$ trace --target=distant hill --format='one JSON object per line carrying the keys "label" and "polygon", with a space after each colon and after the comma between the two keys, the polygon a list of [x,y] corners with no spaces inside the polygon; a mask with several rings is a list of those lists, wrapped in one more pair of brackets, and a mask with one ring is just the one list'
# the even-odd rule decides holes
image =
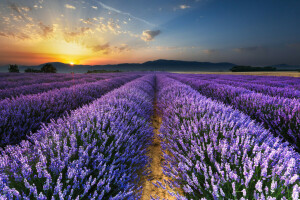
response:
{"label": "distant hill", "polygon": [[[68,64],[57,62],[52,63],[57,69],[57,73],[68,73],[72,72],[79,73],[86,73],[87,71],[100,70],[107,70],[112,71],[110,70],[131,71],[161,71],[178,72],[207,71],[217,72],[225,71],[223,72],[230,71],[231,67],[237,66],[236,64],[224,62],[217,63],[205,62],[190,61],[172,60],[168,60],[158,59],[160,60],[149,61],[142,63],[126,63],[111,65],[76,65],[72,66]],[[266,67],[275,67],[279,70],[293,70],[300,69],[300,66],[297,66],[282,64],[278,65],[274,65]],[[19,66],[20,71],[22,72],[29,67],[35,69],[40,69],[44,64],[34,66]],[[8,66],[0,66],[0,72],[8,72]]]}
{"label": "distant hill", "polygon": [[[191,61],[169,60],[165,60],[159,59],[161,60],[150,61],[142,63],[126,63],[111,65],[93,65],[95,66],[87,65],[76,65],[72,66],[68,64],[57,62],[52,63],[57,69],[57,73],[69,73],[73,71],[77,73],[86,73],[89,69],[90,71],[97,70],[109,70],[132,71],[172,71],[170,72],[179,71],[227,71],[236,64],[228,63],[219,63],[201,62]],[[36,66],[19,66],[20,71],[23,72],[26,68],[40,69],[44,64]],[[0,72],[7,72],[8,66],[0,66]]]}

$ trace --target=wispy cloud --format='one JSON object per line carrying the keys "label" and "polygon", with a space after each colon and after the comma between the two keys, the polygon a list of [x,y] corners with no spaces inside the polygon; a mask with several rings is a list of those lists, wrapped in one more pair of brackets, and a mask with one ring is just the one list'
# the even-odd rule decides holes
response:
{"label": "wispy cloud", "polygon": [[2,32],[0,32],[0,36],[4,37],[17,39],[22,40],[27,40],[32,38],[30,36],[26,34],[21,32],[20,33],[6,32],[8,33]]}
{"label": "wispy cloud", "polygon": [[86,27],[82,27],[78,28],[76,29],[78,30],[69,32],[65,31],[64,34],[64,38],[66,42],[72,42],[77,41],[78,38],[83,36],[92,30],[90,29],[92,28]]}
{"label": "wispy cloud", "polygon": [[32,9],[30,7],[24,6],[18,6],[17,4],[13,3],[11,3],[10,6],[10,8],[19,14],[22,14],[23,11],[26,12],[30,11]]}
{"label": "wispy cloud", "polygon": [[92,30],[96,30],[103,33],[109,31],[117,35],[123,32],[125,32],[121,30],[121,26],[119,25],[120,21],[112,18],[105,19],[101,17],[93,17],[95,18],[80,19],[79,21],[86,25],[88,25]]}
{"label": "wispy cloud", "polygon": [[89,48],[94,52],[100,52],[104,54],[108,54],[110,51],[110,44],[108,43],[105,44],[90,46],[87,47]]}
{"label": "wispy cloud", "polygon": [[86,18],[88,19],[80,19],[81,22],[85,24],[92,25],[94,24],[94,19],[90,18]]}
{"label": "wispy cloud", "polygon": [[101,44],[88,46],[86,47],[90,49],[95,53],[99,53],[107,55],[107,54],[118,53],[122,53],[128,51],[130,51],[130,49],[128,45],[126,44],[122,44],[119,46],[112,46],[108,43],[104,43],[106,44]]}
{"label": "wispy cloud", "polygon": [[32,20],[29,16],[28,18],[27,12],[31,11],[31,8],[29,7],[24,6],[20,6],[14,3],[11,3],[9,6],[11,10],[12,10],[19,16],[15,16],[17,17],[16,20],[18,17],[24,20],[25,21],[32,21]]}
{"label": "wispy cloud", "polygon": [[65,4],[65,8],[70,9],[71,9],[75,10],[77,8],[74,6],[69,4]]}
{"label": "wispy cloud", "polygon": [[41,36],[44,38],[48,38],[52,37],[54,30],[53,26],[49,25],[49,26],[44,25],[41,21],[39,24],[39,28],[40,27],[42,31]]}
{"label": "wispy cloud", "polygon": [[143,19],[136,17],[129,13],[125,12],[119,10],[109,6],[101,2],[93,0],[93,2],[97,3],[98,4],[103,8],[108,10],[119,14],[126,15],[131,18],[139,21],[151,26],[157,26]]}
{"label": "wispy cloud", "polygon": [[109,30],[116,34],[118,34],[117,30],[121,28],[120,27],[116,22],[112,21],[108,21],[107,26]]}
{"label": "wispy cloud", "polygon": [[151,41],[162,32],[159,30],[150,31],[152,30],[146,30],[144,31],[143,32],[141,38],[142,40],[147,41]]}
{"label": "wispy cloud", "polygon": [[120,53],[126,51],[130,51],[130,49],[128,45],[126,44],[122,44],[122,45],[118,47],[113,47]]}
{"label": "wispy cloud", "polygon": [[2,23],[9,25],[11,20],[9,19],[11,18],[3,16],[2,18],[2,20],[3,18]]}

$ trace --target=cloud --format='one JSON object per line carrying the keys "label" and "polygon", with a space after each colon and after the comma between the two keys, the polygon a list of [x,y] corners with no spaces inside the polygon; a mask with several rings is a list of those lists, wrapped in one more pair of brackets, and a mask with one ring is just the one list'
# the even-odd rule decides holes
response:
{"label": "cloud", "polygon": [[96,10],[99,8],[96,6],[92,6],[90,7]]}
{"label": "cloud", "polygon": [[86,27],[80,27],[82,28],[77,28],[77,31],[68,32],[64,32],[64,38],[66,42],[72,42],[77,40],[79,36],[80,37],[82,37],[83,36],[92,30],[90,29],[92,28]]}
{"label": "cloud", "polygon": [[44,8],[40,5],[34,5],[33,8],[37,9],[42,8]]}
{"label": "cloud", "polygon": [[108,21],[107,26],[109,30],[116,34],[118,33],[117,30],[120,29],[120,26],[115,22],[111,20],[112,21]]}
{"label": "cloud", "polygon": [[187,5],[186,5],[180,5],[179,8],[182,9],[186,9],[191,7]]}
{"label": "cloud", "polygon": [[126,15],[131,18],[139,21],[149,25],[152,26],[157,26],[143,19],[136,17],[129,13],[124,12],[109,6],[101,2],[94,0],[92,1],[98,4],[103,8],[109,11],[111,11],[119,14]]}
{"label": "cloud", "polygon": [[26,34],[21,32],[16,34],[12,32],[6,32],[8,33],[2,32],[0,32],[0,36],[4,37],[17,39],[22,40],[26,40],[31,39],[29,35]]}
{"label": "cloud", "polygon": [[3,16],[2,19],[3,19],[2,22],[4,24],[9,25],[11,20],[9,19],[11,18]]}
{"label": "cloud", "polygon": [[19,33],[19,34],[14,37],[16,37],[21,40],[28,40],[32,38],[28,35],[24,33]]}
{"label": "cloud", "polygon": [[89,48],[94,52],[100,52],[104,54],[108,54],[110,51],[110,44],[108,43],[100,45],[88,46],[88,48]]}
{"label": "cloud", "polygon": [[30,7],[22,6],[18,6],[17,4],[13,3],[11,3],[10,6],[11,9],[19,14],[22,14],[23,10],[24,12],[28,12],[32,9]]}
{"label": "cloud", "polygon": [[7,37],[7,34],[3,32],[0,32],[0,36]]}
{"label": "cloud", "polygon": [[52,37],[54,30],[53,26],[48,25],[50,26],[48,26],[44,25],[41,21],[39,24],[40,29],[41,27],[42,32],[41,36],[44,38],[48,38]]}
{"label": "cloud", "polygon": [[104,18],[100,17],[98,18],[89,19],[85,20],[80,20],[84,23],[90,25],[92,25],[96,28],[93,30],[96,30],[100,32],[104,33],[109,31],[115,34],[116,35],[123,33],[125,31],[121,31],[121,26],[119,25],[120,21],[119,20],[115,20],[112,18],[107,19],[109,20],[104,20]]}
{"label": "cloud", "polygon": [[151,41],[162,32],[159,30],[150,31],[152,30],[146,30],[144,31],[143,32],[141,38],[142,40],[147,41]]}
{"label": "cloud", "polygon": [[93,20],[96,21],[94,19],[88,18],[86,19],[80,19],[81,22],[85,24],[92,25],[93,25]]}
{"label": "cloud", "polygon": [[26,21],[31,21],[31,18],[28,17],[27,12],[31,11],[31,8],[30,7],[22,6],[18,6],[17,4],[13,3],[11,3],[9,7],[15,12],[19,15],[14,17],[16,17],[17,20],[18,17],[21,18]]}
{"label": "cloud", "polygon": [[130,51],[131,50],[127,44],[122,44],[122,45],[118,47],[113,47],[118,51],[116,52],[122,53],[120,52]]}
{"label": "cloud", "polygon": [[191,6],[183,4],[182,5],[178,5],[180,6],[174,8],[174,11],[179,10],[179,9],[184,10],[190,8],[191,8]]}
{"label": "cloud", "polygon": [[107,55],[107,54],[116,53],[121,53],[126,52],[131,50],[129,46],[126,44],[122,44],[119,46],[112,46],[108,43],[104,43],[106,44],[102,44],[86,46],[87,48],[92,50],[95,53],[99,53]]}
{"label": "cloud", "polygon": [[71,9],[75,10],[76,8],[76,7],[69,4],[65,4],[65,8],[70,9]]}

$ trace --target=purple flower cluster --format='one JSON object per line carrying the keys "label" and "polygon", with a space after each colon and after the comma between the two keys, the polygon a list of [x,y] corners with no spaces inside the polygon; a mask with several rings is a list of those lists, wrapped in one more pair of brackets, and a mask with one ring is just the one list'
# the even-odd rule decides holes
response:
{"label": "purple flower cluster", "polygon": [[287,143],[283,143],[280,138],[274,136],[260,125],[238,110],[219,102],[209,99],[187,85],[163,75],[159,75],[157,79],[158,91],[158,106],[162,116],[161,138],[163,142],[164,156],[166,160],[163,172],[174,180],[170,182],[170,187],[180,187],[184,195],[174,194],[178,199],[288,199],[298,200],[300,189],[300,155],[291,148]]}
{"label": "purple flower cluster", "polygon": [[[243,75],[231,75],[203,74],[187,74],[182,77],[187,77],[196,79],[214,81],[218,82],[221,81],[226,81],[234,83],[234,82],[238,83],[255,84],[267,86],[270,86],[272,90],[273,88],[271,87],[283,88],[289,90],[289,89],[293,90],[295,89],[299,90],[300,82],[300,78],[292,77],[288,77],[282,76],[278,77],[270,76],[263,76]],[[182,75],[177,75],[174,77],[179,77]]]}
{"label": "purple flower cluster", "polygon": [[136,199],[140,198],[142,188],[138,186],[139,175],[148,173],[145,169],[149,162],[149,158],[146,155],[147,148],[150,144],[153,133],[151,126],[151,117],[153,110],[155,75],[147,75],[126,84],[120,88],[110,92],[92,103],[72,112],[69,116],[53,121],[31,136],[30,141],[22,141],[20,145],[7,146],[0,156],[0,199],[36,199],[40,200],[53,199]]}
{"label": "purple flower cluster", "polygon": [[299,99],[284,98],[277,96],[274,97],[251,91],[241,87],[235,87],[230,85],[217,83],[214,80],[210,81],[175,75],[174,77],[182,82],[190,85],[202,94],[206,96],[233,106],[242,111],[258,122],[263,123],[266,128],[270,129],[272,133],[283,138],[295,147],[299,152],[300,148],[300,103]]}
{"label": "purple flower cluster", "polygon": [[256,92],[261,93],[272,96],[277,97],[291,98],[295,98],[300,99],[300,91],[293,88],[285,87],[287,88],[281,87],[276,87],[268,86],[260,84],[254,83],[249,83],[245,82],[245,83],[238,81],[232,80],[234,81],[224,80],[213,80],[218,83],[223,84],[229,85],[237,87],[242,87]]}
{"label": "purple flower cluster", "polygon": [[17,98],[7,99],[0,101],[0,146],[4,146],[8,144],[17,144],[28,135],[31,131],[33,132],[40,128],[40,124],[50,122],[50,119],[57,119],[68,112],[92,101],[100,97],[104,94],[125,83],[139,77],[139,75],[128,75],[122,77],[98,81],[93,83],[86,83],[73,86],[75,87],[58,89],[53,90],[43,93],[31,95],[21,96]]}
{"label": "purple flower cluster", "polygon": [[66,87],[70,87],[74,85],[81,84],[88,82],[94,82],[98,81],[95,79],[87,78],[84,78],[80,79],[72,80],[60,82],[42,83],[35,84],[22,86],[21,87],[11,88],[0,90],[0,100],[7,98],[17,97],[18,96],[32,94],[36,94],[46,92],[50,90],[63,88]]}
{"label": "purple flower cluster", "polygon": [[261,122],[268,128],[277,136],[281,136],[292,144],[299,152],[300,148],[300,104],[299,100],[293,99],[284,98],[276,97],[271,97],[263,94],[257,93],[253,93],[249,94],[244,94],[237,97],[233,100],[232,104],[236,108],[242,111],[251,117],[259,122]]}
{"label": "purple flower cluster", "polygon": [[[87,75],[79,74],[73,74],[75,75],[65,74],[62,78],[61,75],[58,78],[56,74],[45,77],[42,75],[45,79],[41,79],[40,75],[35,75],[40,81],[44,81],[45,82],[27,85],[25,81],[23,79],[19,81],[19,84],[25,83],[24,85],[17,87],[4,89],[0,90],[0,100],[7,98],[17,97],[18,96],[32,94],[36,94],[49,91],[49,90],[58,89],[75,85],[80,84],[91,82],[95,82],[101,80],[114,78],[114,74],[108,74],[104,73],[106,74],[85,74]],[[128,74],[124,73],[119,73],[118,77],[126,76]],[[33,79],[35,79],[31,76],[28,76],[28,78]]]}
{"label": "purple flower cluster", "polygon": [[4,73],[6,74],[0,74],[0,90],[4,90],[9,88],[13,88],[26,86],[36,84],[50,83],[57,82],[63,82],[72,80],[76,80],[85,78],[88,82],[91,82],[95,80],[100,80],[110,78],[117,77],[128,74],[129,73],[119,73],[89,74],[42,74],[44,73],[38,74],[30,74],[32,73],[26,74],[21,73],[19,74],[14,74],[12,75],[8,73]]}
{"label": "purple flower cluster", "polygon": [[84,74],[74,74],[74,77],[70,74],[17,74],[13,76],[9,76],[9,73],[8,75],[1,77],[0,78],[0,89],[5,89],[19,87],[27,85],[56,82],[62,82],[71,80],[74,78],[82,78]]}

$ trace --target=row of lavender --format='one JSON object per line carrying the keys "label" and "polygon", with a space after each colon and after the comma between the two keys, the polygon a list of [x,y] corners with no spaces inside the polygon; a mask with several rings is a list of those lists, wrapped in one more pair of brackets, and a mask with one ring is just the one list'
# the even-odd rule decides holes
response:
{"label": "row of lavender", "polygon": [[[295,79],[291,81],[295,84],[293,85],[289,85],[286,80],[286,82],[281,82],[278,80],[277,84],[270,84],[269,80],[267,79],[262,82],[262,80],[256,80],[258,76],[253,76],[253,80],[247,80],[247,78],[243,79],[241,77],[234,75],[217,75],[219,76],[213,75],[215,76],[207,75],[185,75],[186,78],[189,78],[203,80],[207,81],[209,83],[215,83],[226,84],[238,87],[242,87],[253,91],[265,94],[272,96],[278,96],[288,98],[295,98],[300,99],[300,79]],[[278,86],[279,83],[282,86]],[[273,83],[275,82],[274,80]]]}
{"label": "row of lavender", "polygon": [[299,90],[300,88],[300,78],[298,77],[288,77],[282,76],[279,78],[275,76],[263,76],[243,75],[226,75],[208,74],[202,75],[204,74],[192,74],[194,75],[189,75],[195,77],[196,77],[207,80],[212,80],[216,79],[225,80],[236,80],[240,82],[247,83],[254,83],[268,86],[277,87],[288,88],[286,87],[294,88]]}
{"label": "row of lavender", "polygon": [[152,74],[133,81],[109,93],[90,104],[72,112],[69,116],[52,122],[31,136],[30,141],[24,141],[19,145],[6,147],[1,153],[0,160],[0,198],[7,199],[36,199],[40,200],[53,199],[135,199],[140,198],[142,188],[138,186],[139,174],[149,173],[145,170],[150,158],[146,157],[146,150],[150,143],[149,139],[154,135],[150,123],[153,112],[154,88],[155,78]]}
{"label": "row of lavender", "polygon": [[231,85],[237,87],[242,87],[247,89],[250,90],[261,93],[276,97],[277,96],[287,98],[293,98],[300,99],[300,90],[297,90],[293,88],[287,87],[274,87],[261,84],[254,83],[250,83],[237,81],[233,79],[234,80],[213,80],[216,82],[222,84],[226,84]]}
{"label": "row of lavender", "polygon": [[[55,89],[59,89],[61,88],[68,87],[89,82],[96,82],[97,80],[98,79],[84,78],[79,78],[75,80],[61,81],[60,81],[48,83],[40,83],[28,85],[26,85],[14,88],[9,88],[1,90],[0,91],[0,100],[2,100],[6,98],[11,98],[21,96],[21,95],[36,94],[44,92]],[[105,78],[100,78],[103,79]]]}
{"label": "row of lavender", "polygon": [[[78,78],[87,77],[91,77],[102,76],[109,73],[101,74],[87,74],[71,73],[67,74],[57,73],[24,73],[11,73],[13,74],[7,73],[0,74],[0,81],[14,82],[32,80],[36,79],[40,80],[43,78],[47,78],[66,79],[72,79],[73,77]],[[108,75],[112,75],[111,73]]]}
{"label": "row of lavender", "polygon": [[[188,86],[165,76],[158,76],[158,107],[161,112],[163,124],[160,130],[166,162],[164,168],[164,173],[174,179],[168,183],[171,188],[180,188],[181,192],[174,195],[179,199],[288,199],[298,200],[300,191],[300,155],[285,143],[281,142],[279,138],[275,138],[270,132],[242,113],[224,104],[210,99]],[[163,183],[158,184],[164,187]]]}
{"label": "row of lavender", "polygon": [[115,77],[120,75],[121,74],[111,73],[109,74],[28,74],[21,76],[15,76],[3,78],[0,78],[0,88],[1,90],[11,88],[21,87],[27,85],[39,84],[46,83],[61,82],[80,79],[84,78],[93,80],[94,79],[99,80],[107,78]]}
{"label": "row of lavender", "polygon": [[251,91],[241,87],[236,87],[225,84],[219,84],[214,81],[209,81],[187,77],[185,76],[173,75],[171,76],[182,82],[190,85],[204,95],[233,106],[241,111],[242,111],[257,121],[263,123],[266,128],[270,129],[275,136],[280,136],[291,143],[299,152],[300,148],[300,103],[299,99],[284,98],[276,96],[274,97]]}
{"label": "row of lavender", "polygon": [[38,76],[48,77],[50,74],[53,77],[59,78],[62,77],[66,77],[64,76],[68,74],[61,74],[57,73],[51,74],[42,73],[38,74],[34,73],[4,73],[0,73],[0,80],[13,81],[24,80],[33,79],[33,75]]}
{"label": "row of lavender", "polygon": [[69,88],[56,89],[43,93],[31,95],[21,96],[17,98],[7,99],[0,101],[0,146],[4,146],[10,144],[17,144],[28,135],[31,131],[33,132],[39,129],[41,124],[50,122],[51,119],[56,119],[62,116],[72,110],[91,102],[100,97],[104,94],[122,85],[127,82],[139,77],[139,75],[129,75],[118,78],[114,78],[90,83],[79,84]]}
{"label": "row of lavender", "polygon": [[11,76],[0,78],[0,89],[5,89],[18,87],[26,85],[37,84],[44,83],[59,82],[68,81],[73,79],[82,78],[83,76],[82,74],[78,75],[76,74],[75,73],[73,77],[72,74],[25,74],[22,76]]}

